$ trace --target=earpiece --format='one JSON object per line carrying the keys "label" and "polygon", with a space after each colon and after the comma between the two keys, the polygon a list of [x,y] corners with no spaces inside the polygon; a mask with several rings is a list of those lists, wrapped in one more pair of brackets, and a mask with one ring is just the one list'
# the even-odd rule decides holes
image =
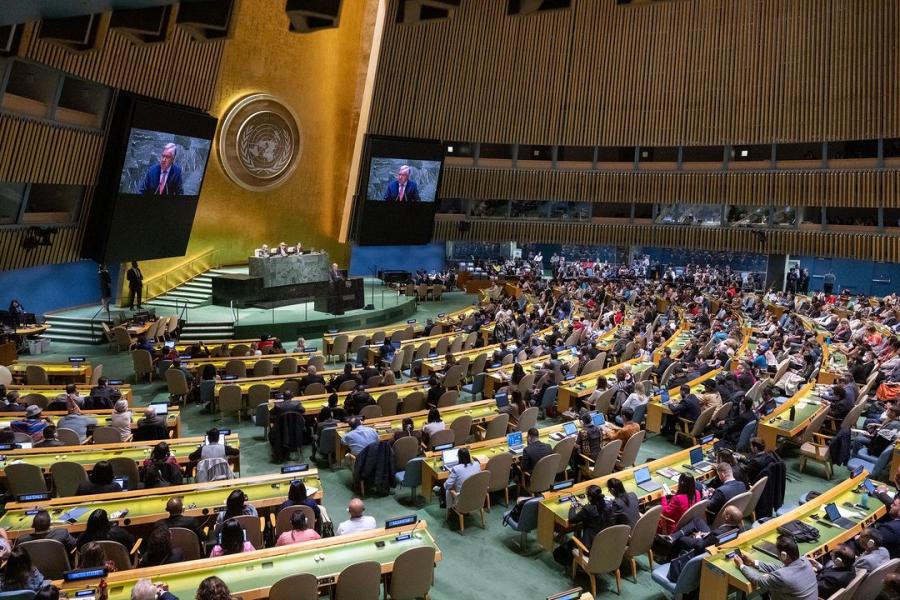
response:
{"label": "earpiece", "polygon": [[833,562],[836,568],[837,566],[838,568],[843,567],[843,562],[841,558],[837,556],[833,557]]}
{"label": "earpiece", "polygon": [[866,546],[868,550],[870,550],[874,549],[876,545],[874,540],[870,539],[867,542]]}
{"label": "earpiece", "polygon": [[788,558],[788,556],[786,552],[782,551],[781,553],[780,551],[780,558],[783,562],[787,560]]}

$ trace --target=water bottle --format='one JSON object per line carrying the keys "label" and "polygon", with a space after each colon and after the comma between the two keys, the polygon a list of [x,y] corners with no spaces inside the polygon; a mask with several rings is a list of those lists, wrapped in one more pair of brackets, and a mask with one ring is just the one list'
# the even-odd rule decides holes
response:
{"label": "water bottle", "polygon": [[860,503],[859,503],[863,508],[868,509],[868,493],[865,491],[860,494]]}

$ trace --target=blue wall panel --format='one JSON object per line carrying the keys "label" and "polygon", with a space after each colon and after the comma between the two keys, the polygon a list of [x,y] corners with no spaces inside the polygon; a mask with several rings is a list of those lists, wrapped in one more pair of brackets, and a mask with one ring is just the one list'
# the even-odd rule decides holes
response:
{"label": "blue wall panel", "polygon": [[835,285],[835,290],[849,289],[852,293],[862,293],[868,295],[886,295],[900,290],[900,263],[893,263],[877,262],[838,258],[801,256],[791,258],[799,258],[801,268],[809,269],[811,277],[810,286],[810,291],[821,291],[823,286],[823,275],[829,271],[833,272],[836,278]]}
{"label": "blue wall panel", "polygon": [[[18,298],[27,311],[39,314],[62,308],[86,304],[96,303],[99,309],[99,288],[97,276],[97,264],[92,261],[79,261],[72,263],[58,264],[4,272],[0,273],[0,290],[3,290],[2,308],[6,308],[11,298]],[[118,267],[114,265],[109,268],[113,279],[112,288],[115,294],[118,274]]]}
{"label": "blue wall panel", "polygon": [[429,271],[439,271],[445,268],[445,243],[432,243],[427,245],[415,246],[365,246],[353,245],[351,249],[351,260],[349,270],[351,276],[372,276],[373,267],[383,270],[406,270],[412,272],[421,269],[425,269]]}

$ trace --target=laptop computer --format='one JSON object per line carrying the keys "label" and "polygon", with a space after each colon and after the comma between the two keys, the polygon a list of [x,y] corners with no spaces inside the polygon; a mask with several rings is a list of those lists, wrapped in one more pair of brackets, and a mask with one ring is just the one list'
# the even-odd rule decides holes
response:
{"label": "laptop computer", "polygon": [[599,412],[594,412],[596,413],[592,413],[592,422],[594,426],[601,427],[605,424],[605,418],[603,414]]}
{"label": "laptop computer", "polygon": [[520,454],[524,451],[524,447],[523,438],[522,432],[519,431],[507,434],[507,440],[509,451],[514,454]]}
{"label": "laptop computer", "polygon": [[114,478],[114,482],[118,484],[122,490],[128,490],[128,477],[120,477]]}
{"label": "laptop computer", "polygon": [[556,432],[550,435],[550,438],[556,440],[561,440],[565,438],[577,434],[577,427],[574,422],[569,421],[563,424],[563,430],[559,432]]}
{"label": "laptop computer", "polygon": [[668,403],[670,399],[669,389],[663,389],[660,391],[660,395],[661,403],[664,405]]}
{"label": "laptop computer", "polygon": [[700,472],[705,472],[712,469],[713,465],[704,459],[704,456],[702,447],[696,447],[691,449],[689,454],[690,460],[690,464],[681,465],[687,468]]}
{"label": "laptop computer", "polygon": [[496,406],[499,410],[507,406],[508,406],[509,402],[507,393],[498,393],[495,397]]}
{"label": "laptop computer", "polygon": [[777,547],[773,542],[764,540],[752,545],[753,548],[778,560],[780,560],[780,553],[777,548]]}
{"label": "laptop computer", "polygon": [[827,520],[845,529],[849,529],[855,526],[856,522],[841,516],[838,508],[835,503],[830,503],[825,506],[825,511]]}
{"label": "laptop computer", "polygon": [[637,486],[647,492],[653,492],[662,488],[662,485],[656,482],[651,479],[650,471],[648,467],[644,467],[637,469],[634,473],[635,479]]}
{"label": "laptop computer", "polygon": [[168,409],[168,404],[152,404],[148,407],[152,408],[157,416],[166,416]]}
{"label": "laptop computer", "polygon": [[460,463],[458,457],[459,450],[457,447],[452,449],[442,451],[442,457],[443,467],[448,470]]}

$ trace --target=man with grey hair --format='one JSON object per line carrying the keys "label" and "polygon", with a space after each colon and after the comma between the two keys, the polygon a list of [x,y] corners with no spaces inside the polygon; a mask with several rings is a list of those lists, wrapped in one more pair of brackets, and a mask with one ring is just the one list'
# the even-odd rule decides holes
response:
{"label": "man with grey hair", "polygon": [[416,182],[410,179],[410,166],[404,165],[398,168],[397,179],[389,183],[384,193],[383,200],[393,202],[419,202],[420,198]]}
{"label": "man with grey hair", "polygon": [[139,579],[134,585],[131,592],[131,600],[178,600],[178,598],[169,592],[164,584],[155,584],[149,579]]}
{"label": "man with grey hair", "polygon": [[160,154],[159,163],[151,166],[144,177],[140,190],[140,194],[157,195],[184,195],[181,167],[175,164],[177,153],[177,145],[173,143],[167,143]]}

